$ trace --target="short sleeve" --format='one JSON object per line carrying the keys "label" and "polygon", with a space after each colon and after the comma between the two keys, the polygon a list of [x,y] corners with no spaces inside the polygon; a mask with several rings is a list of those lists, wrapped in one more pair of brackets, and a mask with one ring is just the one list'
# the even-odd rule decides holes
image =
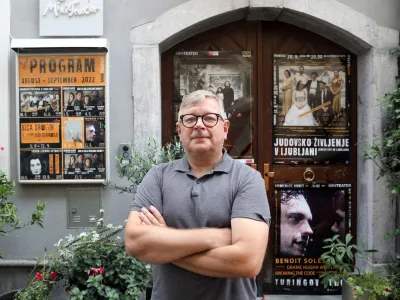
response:
{"label": "short sleeve", "polygon": [[[263,221],[270,225],[271,218],[269,205],[265,188],[265,184],[259,172],[252,169],[248,171],[242,172],[239,181],[239,189],[233,201],[231,218],[250,218],[259,221]],[[251,168],[247,166],[242,166],[245,168]]]}
{"label": "short sleeve", "polygon": [[161,170],[160,166],[154,166],[145,176],[143,180],[140,184],[135,195],[134,195],[132,204],[131,211],[136,211],[140,212],[142,207],[146,207],[148,209],[151,204],[158,209],[162,213],[162,203],[161,174]]}

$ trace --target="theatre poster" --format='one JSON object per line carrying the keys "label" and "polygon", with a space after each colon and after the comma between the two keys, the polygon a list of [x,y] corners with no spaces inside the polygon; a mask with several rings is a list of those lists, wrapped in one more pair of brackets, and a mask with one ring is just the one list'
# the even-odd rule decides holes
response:
{"label": "theatre poster", "polygon": [[44,182],[48,183],[87,182],[97,182],[102,183],[106,178],[107,142],[106,129],[108,117],[107,113],[106,66],[106,54],[102,53],[94,54],[78,54],[17,55],[17,91],[16,95],[17,109],[17,123],[19,159],[19,179],[21,183]]}
{"label": "theatre poster", "polygon": [[309,55],[305,54],[294,55],[290,54],[274,54],[273,75],[273,163],[278,164],[320,164],[324,165],[341,164],[350,164],[351,152],[351,103],[350,99],[351,67],[351,54],[334,54],[330,55],[322,54]]}
{"label": "theatre poster", "polygon": [[319,257],[328,250],[323,248],[325,239],[331,238],[337,234],[343,242],[346,234],[353,231],[351,220],[352,200],[352,185],[347,183],[274,183],[275,218],[276,222],[274,248],[275,255],[274,262],[274,285],[277,292],[293,294],[336,294],[341,292],[342,282],[331,282],[326,289],[320,276],[324,270],[324,260]]}

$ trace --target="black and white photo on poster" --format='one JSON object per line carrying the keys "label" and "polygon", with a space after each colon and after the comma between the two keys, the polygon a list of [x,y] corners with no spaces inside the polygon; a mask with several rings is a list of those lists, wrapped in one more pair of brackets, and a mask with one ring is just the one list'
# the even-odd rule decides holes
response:
{"label": "black and white photo on poster", "polygon": [[64,150],[64,179],[105,179],[105,153],[104,149],[89,150],[87,149],[71,149],[69,150]]}
{"label": "black and white photo on poster", "polygon": [[61,112],[60,108],[61,106],[60,87],[23,87],[19,89],[20,115],[20,117],[34,117],[61,116]]}
{"label": "black and white photo on poster", "polygon": [[74,87],[63,87],[63,106],[64,116],[105,116],[105,103],[104,86],[84,86],[86,87],[79,86]]}
{"label": "black and white photo on poster", "polygon": [[[274,146],[273,161],[280,164],[349,164],[351,156],[351,146],[350,135],[351,115],[350,86],[351,74],[350,70],[351,56],[347,54],[324,55],[320,54],[315,55],[301,54],[303,55],[274,54],[273,77],[273,142]],[[295,145],[282,145],[286,141]]]}
{"label": "black and white photo on poster", "polygon": [[274,54],[274,124],[275,129],[285,129],[289,133],[292,126],[296,129],[314,127],[318,131],[349,127],[350,107],[349,95],[350,65],[350,55],[296,55]]}
{"label": "black and white photo on poster", "polygon": [[180,51],[175,53],[174,58],[174,93],[173,97],[174,113],[174,122],[179,121],[178,116],[179,106],[184,96],[196,90],[207,90],[212,92],[218,96],[222,101],[227,117],[230,122],[230,126],[227,139],[224,146],[232,157],[240,159],[248,159],[253,160],[252,137],[251,125],[252,119],[251,70],[252,64],[250,51]]}
{"label": "black and white photo on poster", "polygon": [[36,149],[38,150],[22,151],[20,153],[20,180],[57,180],[62,179],[62,170],[61,166],[62,162],[62,149]]}
{"label": "black and white photo on poster", "polygon": [[320,136],[304,135],[292,137],[285,134],[275,134],[273,138],[273,150],[274,162],[278,164],[322,164],[326,165],[339,164],[350,164],[350,138],[347,136],[336,136],[332,135]]}
{"label": "black and white photo on poster", "polygon": [[343,242],[346,232],[351,232],[351,213],[348,209],[351,205],[351,184],[338,184],[324,183],[302,184],[289,183],[281,184],[276,183],[274,187],[277,212],[276,218],[278,226],[276,226],[275,264],[274,275],[276,291],[320,293],[336,292],[340,290],[341,282],[332,282],[331,286],[325,289],[319,277],[324,270],[324,260],[320,258],[325,249],[323,247],[323,240],[338,235]]}
{"label": "black and white photo on poster", "polygon": [[105,147],[105,118],[103,117],[86,117],[84,121],[85,127],[85,148],[98,147]]}

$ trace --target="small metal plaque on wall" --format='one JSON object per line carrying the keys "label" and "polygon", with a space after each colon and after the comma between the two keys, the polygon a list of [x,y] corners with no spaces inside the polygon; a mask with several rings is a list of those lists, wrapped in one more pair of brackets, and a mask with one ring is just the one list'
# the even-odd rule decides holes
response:
{"label": "small metal plaque on wall", "polygon": [[40,0],[39,14],[40,26],[40,36],[103,36],[103,0]]}

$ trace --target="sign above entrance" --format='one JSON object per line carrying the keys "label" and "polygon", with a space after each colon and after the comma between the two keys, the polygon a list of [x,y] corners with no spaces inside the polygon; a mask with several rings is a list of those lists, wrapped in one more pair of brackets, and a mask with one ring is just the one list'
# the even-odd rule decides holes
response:
{"label": "sign above entrance", "polygon": [[351,113],[350,90],[350,55],[300,55],[274,54],[273,77],[273,153],[274,163],[281,164],[349,164],[351,147],[350,138]]}
{"label": "sign above entrance", "polygon": [[40,22],[40,36],[99,36],[103,35],[103,0],[40,0],[39,16]]}

